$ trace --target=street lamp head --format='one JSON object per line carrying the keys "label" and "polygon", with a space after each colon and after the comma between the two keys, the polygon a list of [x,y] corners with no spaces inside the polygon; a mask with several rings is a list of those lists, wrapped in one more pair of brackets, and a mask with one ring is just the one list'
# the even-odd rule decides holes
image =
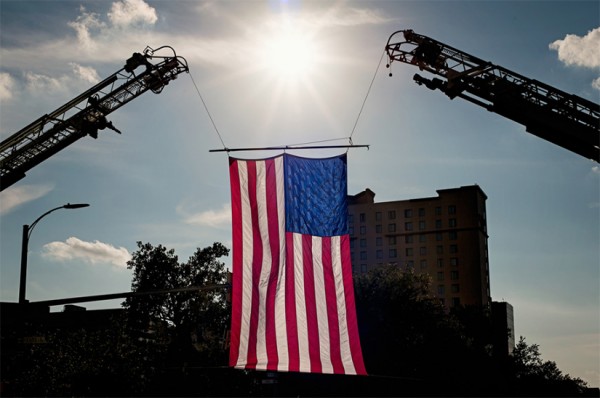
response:
{"label": "street lamp head", "polygon": [[67,203],[67,204],[63,206],[63,208],[68,209],[74,209],[86,207],[90,206],[90,205],[86,203],[74,204]]}

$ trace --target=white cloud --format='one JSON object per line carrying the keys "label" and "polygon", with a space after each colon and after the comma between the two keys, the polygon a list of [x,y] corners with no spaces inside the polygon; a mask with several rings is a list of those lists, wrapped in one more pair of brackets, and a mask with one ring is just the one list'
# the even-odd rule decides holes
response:
{"label": "white cloud", "polygon": [[8,213],[22,204],[35,200],[49,193],[54,187],[50,185],[22,185],[8,188],[0,194],[0,216]]}
{"label": "white cloud", "polygon": [[55,77],[44,74],[40,74],[30,71],[24,72],[25,85],[26,89],[35,93],[44,92],[48,93],[65,92],[78,87],[80,82],[84,82],[86,85],[90,84],[95,84],[100,81],[99,75],[94,68],[83,66],[73,62],[68,62],[74,72],[70,74],[65,74]]}
{"label": "white cloud", "polygon": [[140,24],[155,24],[158,18],[155,9],[142,0],[125,0],[121,1],[113,2],[111,9],[107,15],[112,24],[116,26],[126,26]]}
{"label": "white cloud", "polygon": [[393,20],[381,14],[376,10],[364,8],[365,9],[357,8],[336,8],[321,17],[313,15],[310,18],[320,22],[317,23],[327,26],[352,26],[378,24],[381,24],[389,22]]}
{"label": "white cloud", "polygon": [[127,249],[123,247],[116,248],[109,244],[97,241],[91,242],[86,242],[74,237],[70,237],[64,242],[52,242],[44,245],[43,257],[53,260],[58,261],[81,260],[91,264],[110,264],[118,268],[126,268],[127,262],[132,258]]}
{"label": "white cloud", "polygon": [[11,75],[3,72],[4,73],[0,73],[0,100],[8,100],[12,98],[13,90],[15,82]]}
{"label": "white cloud", "polygon": [[225,227],[231,224],[231,213],[230,204],[226,202],[220,210],[210,210],[193,214],[186,214],[182,207],[178,207],[178,212],[183,213],[185,218],[184,223],[213,227]]}
{"label": "white cloud", "polygon": [[64,83],[66,79],[64,75],[58,78],[54,78],[49,76],[28,71],[24,75],[27,89],[37,92],[52,92],[66,89],[65,88]]}
{"label": "white cloud", "polygon": [[[589,68],[600,68],[600,27],[588,32],[585,36],[581,37],[573,34],[567,34],[564,39],[555,41],[549,44],[549,48],[558,51],[559,60],[568,66],[577,66]],[[600,91],[600,78],[597,78],[592,81],[592,87]]]}
{"label": "white cloud", "polygon": [[86,67],[73,62],[68,63],[72,68],[75,74],[81,79],[87,82],[95,84],[100,81],[99,75],[94,68],[90,67]]}
{"label": "white cloud", "polygon": [[588,32],[585,36],[581,37],[573,34],[567,34],[564,39],[555,41],[549,45],[549,49],[557,50],[559,59],[567,65],[572,65],[590,68],[600,68],[600,27]]}
{"label": "white cloud", "polygon": [[75,30],[79,44],[85,49],[91,50],[94,46],[94,43],[91,37],[91,31],[94,29],[100,29],[106,26],[99,18],[99,14],[95,13],[88,13],[83,6],[80,7],[81,15],[75,20],[67,24]]}

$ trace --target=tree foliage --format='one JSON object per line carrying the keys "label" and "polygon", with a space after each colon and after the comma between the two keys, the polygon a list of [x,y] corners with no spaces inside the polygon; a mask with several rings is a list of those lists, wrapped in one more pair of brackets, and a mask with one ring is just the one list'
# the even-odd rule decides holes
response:
{"label": "tree foliage", "polygon": [[[223,340],[229,321],[229,312],[226,300],[227,291],[225,287],[227,276],[225,268],[220,258],[228,255],[229,250],[219,242],[203,249],[199,249],[184,263],[179,263],[178,258],[173,249],[168,249],[161,245],[154,246],[149,243],[138,242],[138,248],[128,263],[128,268],[133,269],[132,292],[141,293],[157,292],[151,294],[129,297],[122,306],[126,309],[128,330],[131,335],[139,335],[138,345],[147,346],[157,346],[158,357],[154,355],[153,361],[163,360],[169,363],[184,362],[209,363],[220,359],[224,362],[225,349]],[[186,291],[178,291],[196,286],[200,290]],[[164,359],[160,348],[167,349]]]}
{"label": "tree foliage", "polygon": [[366,274],[356,277],[355,282],[357,309],[362,344],[367,368],[370,373],[385,375],[417,376],[430,372],[437,372],[436,367],[442,365],[438,359],[440,354],[453,349],[461,338],[457,326],[445,315],[443,306],[429,294],[430,279],[427,275],[406,271],[396,266],[381,266]]}
{"label": "tree foliage", "polygon": [[[517,345],[512,356],[507,359],[493,356],[492,342],[491,315],[488,309],[472,307],[459,307],[447,312],[436,298],[430,295],[430,277],[392,265],[385,265],[355,277],[356,302],[362,348],[368,373],[373,376],[382,375],[404,381],[395,385],[394,390],[378,391],[382,395],[441,395],[488,396],[493,395],[516,396],[578,396],[585,390],[585,383],[562,373],[554,362],[542,360],[538,345],[527,346],[523,338]],[[414,387],[406,390],[410,380]]]}
{"label": "tree foliage", "polygon": [[527,345],[525,338],[521,336],[513,351],[512,358],[512,368],[511,375],[513,376],[516,389],[519,393],[524,395],[553,396],[573,396],[582,394],[588,385],[581,378],[574,378],[567,374],[563,374],[554,361],[542,360],[538,344]]}

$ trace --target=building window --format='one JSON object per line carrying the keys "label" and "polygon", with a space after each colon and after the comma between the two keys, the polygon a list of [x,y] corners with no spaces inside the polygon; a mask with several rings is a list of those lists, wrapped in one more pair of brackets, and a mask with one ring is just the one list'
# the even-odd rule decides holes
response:
{"label": "building window", "polygon": [[456,214],[456,206],[454,205],[449,205],[448,208],[448,214]]}
{"label": "building window", "polygon": [[453,297],[452,300],[452,306],[455,307],[459,307],[461,305],[460,298],[458,297]]}
{"label": "building window", "polygon": [[396,245],[397,241],[396,236],[390,236],[388,239],[388,244],[391,245]]}
{"label": "building window", "polygon": [[424,230],[426,229],[426,225],[425,221],[419,221],[419,230]]}
{"label": "building window", "polygon": [[349,223],[353,223],[353,214],[349,214],[348,217],[348,221]]}
{"label": "building window", "polygon": [[437,267],[442,268],[444,266],[443,261],[444,260],[439,258],[436,260],[437,266]]}
{"label": "building window", "polygon": [[452,258],[450,258],[450,265],[456,267],[454,266],[458,266],[458,258],[454,257]]}
{"label": "building window", "polygon": [[422,269],[426,269],[427,267],[427,260],[420,260],[420,268]]}
{"label": "building window", "polygon": [[365,251],[361,251],[360,254],[360,259],[363,260],[367,260],[367,252]]}
{"label": "building window", "polygon": [[376,253],[376,258],[378,259],[382,259],[383,257],[383,251],[381,250],[377,250]]}
{"label": "building window", "polygon": [[360,235],[365,235],[366,233],[366,226],[362,225],[364,226],[360,226]]}
{"label": "building window", "polygon": [[354,234],[354,228],[355,227],[351,226],[349,228],[349,234],[352,235]]}
{"label": "building window", "polygon": [[360,239],[360,247],[363,248],[367,247],[367,246],[366,242],[367,243],[366,239]]}
{"label": "building window", "polygon": [[436,253],[439,254],[443,254],[443,246],[441,245],[437,245],[436,248]]}
{"label": "building window", "polygon": [[382,237],[376,237],[376,246],[382,246],[383,242],[382,244]]}
{"label": "building window", "polygon": [[360,223],[364,223],[366,221],[366,217],[365,213],[360,213],[359,215]]}
{"label": "building window", "polygon": [[396,258],[397,256],[397,250],[395,249],[389,249],[389,257],[392,258]]}
{"label": "building window", "polygon": [[445,286],[443,285],[438,285],[437,287],[437,291],[438,295],[443,296],[445,295]]}
{"label": "building window", "polygon": [[413,269],[414,267],[414,261],[410,260],[408,260],[407,263],[407,268],[409,269]]}
{"label": "building window", "polygon": [[425,210],[424,208],[420,208],[419,207],[418,212],[419,217],[424,217],[425,215]]}
{"label": "building window", "polygon": [[439,232],[435,234],[436,240],[437,241],[442,241],[443,237],[442,233]]}
{"label": "building window", "polygon": [[450,248],[450,253],[457,253],[458,251],[458,245],[454,244],[452,244],[451,246],[450,244],[449,250]]}
{"label": "building window", "polygon": [[459,275],[458,271],[451,271],[451,280],[457,280],[459,279]]}
{"label": "building window", "polygon": [[439,219],[435,221],[435,228],[437,229],[441,229],[442,227],[442,220],[439,220]]}
{"label": "building window", "polygon": [[376,233],[382,233],[382,226],[381,224],[377,224],[376,227]]}
{"label": "building window", "polygon": [[437,272],[437,280],[439,281],[443,281],[444,279],[444,272]]}
{"label": "building window", "polygon": [[395,210],[392,210],[388,211],[388,219],[396,219],[396,212]]}
{"label": "building window", "polygon": [[376,211],[375,216],[376,221],[382,221],[382,214],[381,212],[377,212]]}
{"label": "building window", "polygon": [[419,253],[421,254],[419,255],[426,255],[427,253],[426,247],[422,246],[424,247],[420,247]]}
{"label": "building window", "polygon": [[408,209],[404,210],[404,216],[405,218],[409,218],[412,217],[413,214],[412,209]]}
{"label": "building window", "polygon": [[406,235],[405,238],[405,243],[409,244],[412,243],[413,243],[413,235]]}
{"label": "building window", "polygon": [[449,239],[452,240],[457,240],[457,231],[451,231],[447,234],[449,235]]}
{"label": "building window", "polygon": [[405,230],[408,231],[412,231],[413,229],[413,227],[412,222],[406,222],[405,225]]}
{"label": "building window", "polygon": [[396,224],[394,223],[390,224],[388,224],[388,232],[396,232]]}
{"label": "building window", "polygon": [[449,218],[449,227],[454,228],[457,226],[457,223],[455,218],[451,218],[450,220]]}
{"label": "building window", "polygon": [[413,248],[406,248],[405,250],[406,256],[413,256]]}
{"label": "building window", "polygon": [[419,242],[421,243],[425,243],[427,240],[427,236],[423,234],[419,235]]}
{"label": "building window", "polygon": [[454,293],[459,293],[460,291],[459,284],[452,284],[451,287],[451,292]]}
{"label": "building window", "polygon": [[361,264],[361,273],[366,273],[367,271],[367,265],[365,264]]}
{"label": "building window", "polygon": [[350,248],[353,249],[355,248],[355,239],[351,239],[350,242]]}
{"label": "building window", "polygon": [[442,214],[442,210],[440,206],[436,206],[438,207],[435,207],[435,215],[438,216]]}

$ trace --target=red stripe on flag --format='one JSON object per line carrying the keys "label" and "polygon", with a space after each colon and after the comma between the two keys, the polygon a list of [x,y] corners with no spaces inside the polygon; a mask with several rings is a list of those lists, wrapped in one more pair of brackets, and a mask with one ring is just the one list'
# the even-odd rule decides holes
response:
{"label": "red stripe on flag", "polygon": [[355,303],[352,274],[352,267],[350,255],[349,239],[349,235],[344,235],[340,237],[342,269],[347,312],[347,325],[352,357],[357,375],[366,375],[360,343],[355,307]]}
{"label": "red stripe on flag", "polygon": [[330,352],[331,361],[333,368],[333,372],[337,374],[344,374],[344,369],[341,356],[340,344],[341,346],[338,314],[337,299],[335,289],[335,285],[332,262],[332,255],[331,238],[326,237],[322,239],[323,265],[324,280],[327,310],[327,317],[329,330]]}
{"label": "red stripe on flag", "polygon": [[289,371],[300,371],[299,360],[299,350],[298,333],[295,294],[294,252],[293,249],[294,246],[292,233],[286,233],[286,276],[285,285],[286,293],[285,297],[286,315],[286,329],[288,342],[289,360]]}
{"label": "red stripe on flag", "polygon": [[322,373],[322,365],[320,357],[320,347],[318,322],[315,293],[314,269],[312,247],[312,236],[308,235],[302,235],[303,270],[304,278],[304,286],[307,326],[308,330],[308,343],[310,362],[310,366],[311,372],[318,373]]}
{"label": "red stripe on flag", "polygon": [[[252,263],[252,292],[250,322],[248,341],[247,368],[254,369],[257,363],[257,341],[259,294],[258,288],[259,284],[263,253],[262,252],[262,243],[259,228],[253,228],[252,233],[252,241],[253,252]],[[257,180],[256,166],[255,162],[247,162],[248,188],[248,192],[250,203],[252,225],[258,226]]]}
{"label": "red stripe on flag", "polygon": [[230,182],[232,209],[232,247],[233,251],[232,256],[232,285],[231,290],[232,310],[230,340],[230,345],[229,366],[235,366],[238,360],[240,340],[242,311],[242,288],[243,266],[242,258],[243,254],[241,218],[242,220],[241,200],[240,185],[238,165],[238,161],[230,159]]}

